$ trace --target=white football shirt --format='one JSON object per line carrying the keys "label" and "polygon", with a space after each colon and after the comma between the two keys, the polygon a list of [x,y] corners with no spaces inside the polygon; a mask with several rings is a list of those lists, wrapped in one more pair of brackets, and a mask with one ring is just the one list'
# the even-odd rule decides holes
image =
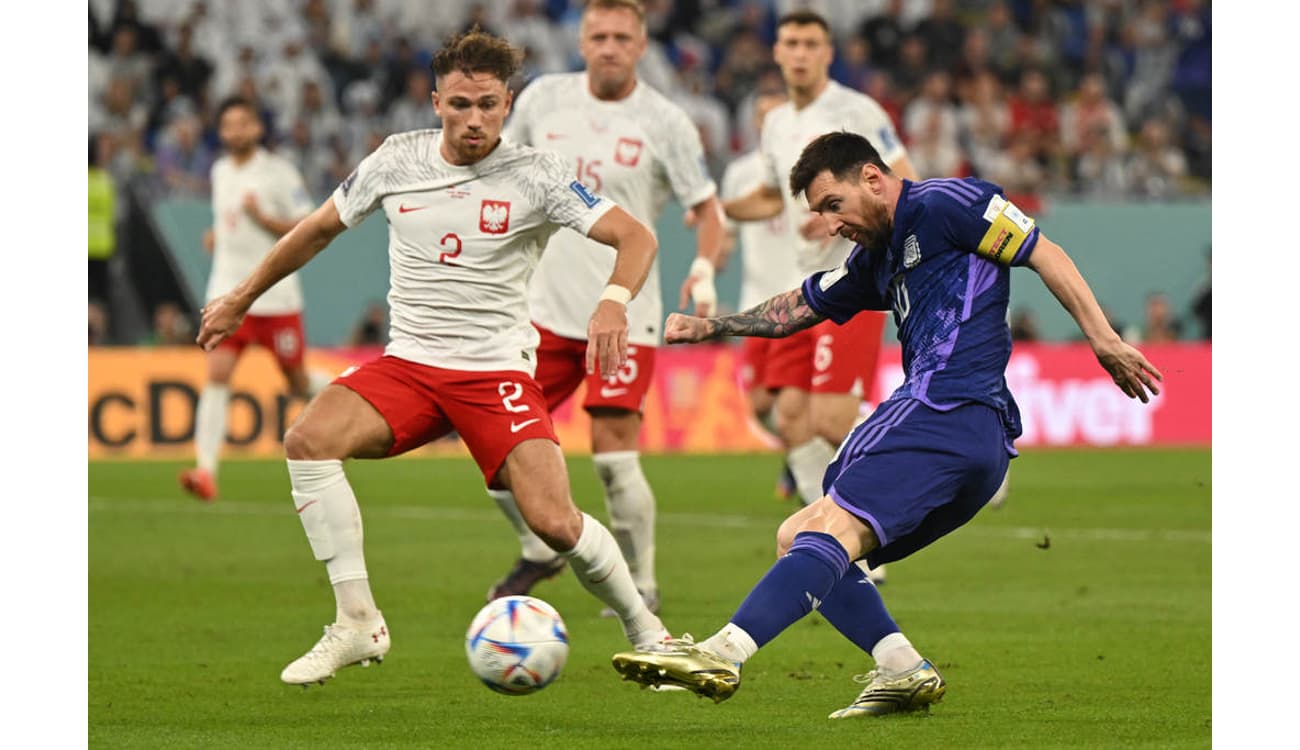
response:
{"label": "white football shirt", "polygon": [[[687,209],[715,194],[716,186],[706,170],[698,129],[681,108],[641,81],[629,95],[620,101],[602,101],[590,94],[586,72],[543,75],[527,86],[516,100],[505,133],[509,139],[558,152],[566,159],[568,173],[594,192],[610,198],[653,231],[656,220],[670,195]],[[528,293],[534,321],[562,337],[586,340],[589,317],[614,268],[616,250],[574,232],[562,230],[552,237]],[[627,308],[630,344],[658,346],[664,317],[658,255],[643,287]]]}
{"label": "white football shirt", "polygon": [[[254,195],[261,211],[281,220],[302,219],[315,208],[300,173],[287,159],[259,148],[247,162],[238,166],[229,155],[222,156],[213,165],[211,172],[214,248],[206,294],[209,301],[230,291],[252,272],[272,248],[279,238],[256,223],[242,207],[246,194]],[[300,312],[304,306],[300,282],[295,272],[279,282],[255,300],[248,312],[253,315],[278,315]]]}
{"label": "white football shirt", "polygon": [[[799,287],[804,279],[798,268],[795,255],[799,237],[791,230],[787,216],[783,213],[768,220],[739,222],[727,218],[728,229],[735,229],[741,249],[741,284],[739,306],[741,310],[747,310],[776,295]],[[766,166],[760,151],[754,150],[740,157],[728,165],[723,175],[721,197],[725,200],[737,198],[750,193],[766,182]]]}
{"label": "white football shirt", "polygon": [[789,189],[789,175],[805,147],[819,135],[841,130],[855,133],[867,138],[880,154],[886,164],[892,165],[908,154],[888,115],[876,101],[865,95],[831,80],[817,98],[800,110],[788,101],[774,108],[765,117],[760,138],[760,149],[767,163],[767,184],[780,190],[784,201],[786,217],[796,235],[798,268],[805,275],[839,266],[847,257],[855,243],[843,238],[804,240],[797,232],[810,213],[805,195],[791,196]]}
{"label": "white football shirt", "polygon": [[[487,157],[469,166],[448,164],[439,153],[442,130],[417,130],[389,136],[335,191],[332,198],[343,222],[352,227],[381,207],[389,224],[390,292],[390,340],[385,353],[425,365],[467,371],[516,370],[534,373],[539,335],[531,323],[525,292],[547,241],[561,226],[583,235],[615,204],[608,199],[594,195],[573,177],[561,156],[503,140]],[[597,303],[591,298],[588,316]]]}

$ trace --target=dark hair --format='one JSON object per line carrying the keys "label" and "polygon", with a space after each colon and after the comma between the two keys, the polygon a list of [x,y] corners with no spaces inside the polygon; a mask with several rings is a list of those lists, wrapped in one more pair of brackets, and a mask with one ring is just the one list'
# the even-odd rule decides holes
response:
{"label": "dark hair", "polygon": [[811,24],[820,26],[826,33],[829,36],[831,32],[829,25],[823,16],[814,11],[806,9],[802,9],[790,12],[780,17],[776,25],[777,30],[786,25],[794,24],[802,26]]}
{"label": "dark hair", "polygon": [[235,108],[245,108],[255,117],[260,118],[260,114],[256,106],[248,98],[238,95],[233,95],[222,100],[217,109],[216,116],[217,121],[220,122],[226,111]]}
{"label": "dark hair", "polygon": [[867,139],[857,134],[844,131],[836,131],[819,136],[806,146],[791,171],[789,179],[791,194],[796,196],[806,191],[814,179],[824,171],[828,171],[838,180],[857,179],[863,165],[870,163],[876,166],[885,174],[893,174],[878,152]]}
{"label": "dark hair", "polygon": [[476,26],[468,31],[452,37],[434,54],[430,66],[436,78],[444,77],[454,71],[459,71],[467,75],[480,72],[488,72],[506,84],[519,70],[522,58],[521,51],[505,40],[483,31]]}

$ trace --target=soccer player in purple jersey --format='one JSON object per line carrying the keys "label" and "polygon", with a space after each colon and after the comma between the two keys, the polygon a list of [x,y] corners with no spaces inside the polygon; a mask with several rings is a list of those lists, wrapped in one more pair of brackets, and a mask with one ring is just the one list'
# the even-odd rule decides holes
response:
{"label": "soccer player in purple jersey", "polygon": [[613,657],[614,666],[627,679],[650,685],[676,685],[721,702],[739,688],[741,665],[788,626],[815,609],[852,642],[871,655],[875,663],[858,698],[829,717],[850,718],[921,709],[939,701],[947,689],[942,676],[901,633],[862,568],[903,559],[968,522],[999,488],[1021,430],[1019,413],[1003,375],[1012,350],[1007,318],[1010,266],[1031,267],[1077,323],[1103,367],[1126,395],[1147,403],[1163,376],[1144,356],[1117,336],[1070,257],[1002,194],[1001,187],[975,178],[910,181],[895,176],[867,140],[853,133],[835,132],[816,137],[803,151],[789,177],[792,194],[805,193],[811,208],[828,220],[829,230],[858,244],[838,268],[812,274],[798,287],[742,313],[706,319],[674,314],[665,323],[667,343],[698,342],[728,336],[784,337],[826,319],[841,322],[862,310],[892,310],[903,351],[905,382],[845,440],[824,474],[824,496],[789,517],[777,531],[778,559],[719,632],[698,644],[680,638],[667,650],[623,652]]}

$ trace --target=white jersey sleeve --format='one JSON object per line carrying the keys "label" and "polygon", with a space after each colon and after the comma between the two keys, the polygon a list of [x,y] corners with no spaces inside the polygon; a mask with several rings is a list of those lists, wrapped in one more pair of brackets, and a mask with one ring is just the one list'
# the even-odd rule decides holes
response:
{"label": "white jersey sleeve", "polygon": [[378,209],[392,179],[387,176],[394,166],[393,160],[387,157],[392,141],[391,135],[373,152],[365,157],[347,178],[343,180],[333,193],[332,198],[341,220],[347,227],[355,227],[371,213]]}
{"label": "white jersey sleeve", "polygon": [[685,112],[678,107],[668,108],[662,109],[662,118],[651,131],[653,135],[652,143],[676,200],[685,208],[690,208],[715,195],[718,189],[707,170],[702,141],[698,129]]}
{"label": "white jersey sleeve", "polygon": [[536,173],[533,177],[542,197],[538,202],[552,222],[559,226],[570,228],[584,236],[588,235],[592,226],[615,205],[611,200],[591,192],[579,181],[572,178],[565,161],[559,154],[549,151],[539,151]]}

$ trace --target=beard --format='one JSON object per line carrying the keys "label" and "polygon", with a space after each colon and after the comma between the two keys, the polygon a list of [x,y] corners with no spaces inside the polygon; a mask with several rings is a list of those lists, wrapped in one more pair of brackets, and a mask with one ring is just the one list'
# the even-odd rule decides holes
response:
{"label": "beard", "polygon": [[891,241],[893,233],[893,222],[884,205],[869,207],[864,228],[855,233],[854,239],[866,249],[886,249]]}

